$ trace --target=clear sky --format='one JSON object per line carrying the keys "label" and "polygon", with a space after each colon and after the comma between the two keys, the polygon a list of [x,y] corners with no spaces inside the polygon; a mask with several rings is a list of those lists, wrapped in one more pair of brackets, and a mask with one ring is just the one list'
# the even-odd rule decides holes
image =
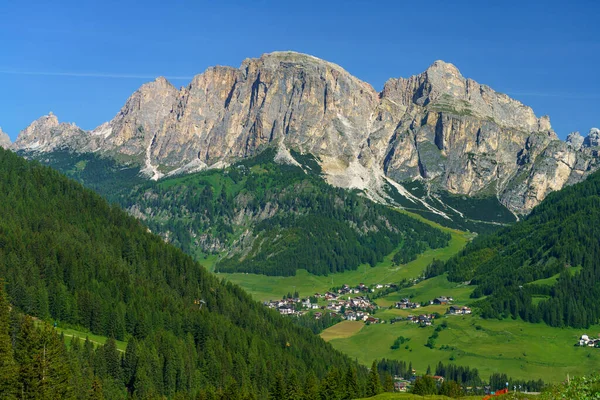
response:
{"label": "clear sky", "polygon": [[562,139],[574,129],[586,133],[593,126],[600,126],[600,0],[554,1],[460,1],[374,1],[331,0],[309,1],[135,1],[26,1],[0,0],[0,125],[14,140],[19,131],[36,118],[53,111],[61,121],[73,122],[85,129],[91,129],[115,115],[131,93],[144,83],[162,74],[177,86],[187,85],[192,76],[213,65],[239,66],[243,59],[278,50],[292,50],[311,54],[336,63],[379,90],[389,77],[405,77],[422,72],[437,58],[454,63],[464,75],[520,100],[533,108],[537,115],[549,114],[553,127]]}

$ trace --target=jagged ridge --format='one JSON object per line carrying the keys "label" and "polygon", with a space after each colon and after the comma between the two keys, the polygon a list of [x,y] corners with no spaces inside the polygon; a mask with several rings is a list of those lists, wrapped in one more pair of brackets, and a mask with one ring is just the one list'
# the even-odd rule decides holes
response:
{"label": "jagged ridge", "polygon": [[409,78],[390,79],[380,93],[336,65],[311,56],[290,52],[277,52],[242,61],[240,68],[214,67],[195,77],[188,86],[178,90],[163,78],[147,83],[134,93],[114,119],[87,133],[69,124],[58,124],[54,116],[44,117],[20,133],[14,149],[47,152],[62,147],[81,152],[95,151],[134,158],[154,180],[177,168],[198,170],[210,166],[219,166],[257,154],[268,146],[284,143],[286,147],[318,157],[327,180],[337,186],[364,189],[375,200],[390,201],[382,189],[389,178],[398,183],[422,178],[430,192],[441,190],[472,196],[494,196],[515,213],[526,213],[552,191],[581,180],[597,167],[597,155],[587,147],[561,142],[552,130],[548,117],[537,118],[532,109],[513,99],[463,76],[453,64],[436,61],[423,73]]}

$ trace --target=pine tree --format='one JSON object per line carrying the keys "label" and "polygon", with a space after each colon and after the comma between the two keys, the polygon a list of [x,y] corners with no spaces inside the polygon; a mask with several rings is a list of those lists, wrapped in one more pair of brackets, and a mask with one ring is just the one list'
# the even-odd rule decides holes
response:
{"label": "pine tree", "polygon": [[360,397],[360,391],[356,369],[351,366],[349,366],[346,372],[344,380],[345,386],[345,394],[344,399],[352,399]]}
{"label": "pine tree", "polygon": [[374,396],[382,392],[380,377],[377,369],[377,365],[376,361],[373,361],[372,366],[370,370],[367,382],[367,386],[366,395],[370,397]]}
{"label": "pine tree", "polygon": [[340,389],[340,376],[339,371],[335,368],[331,368],[330,370],[323,380],[322,380],[319,392],[321,400],[339,400],[342,396],[342,392]]}
{"label": "pine tree", "polygon": [[95,377],[92,383],[92,386],[89,392],[89,400],[102,400],[105,398],[104,397],[101,380]]}
{"label": "pine tree", "polygon": [[422,396],[436,394],[437,390],[436,384],[433,378],[430,376],[425,375],[416,379],[414,383],[412,388],[411,393]]}
{"label": "pine tree", "polygon": [[298,377],[296,371],[292,370],[288,375],[286,386],[285,397],[286,400],[302,400],[302,391]]}
{"label": "pine tree", "polygon": [[303,400],[313,400],[318,398],[319,394],[319,390],[317,380],[314,375],[311,371],[307,376],[304,387],[304,395]]}
{"label": "pine tree", "polygon": [[392,377],[390,374],[386,374],[385,378],[384,391],[387,392],[393,392],[394,390],[394,382]]}
{"label": "pine tree", "polygon": [[123,360],[123,374],[124,382],[130,393],[133,389],[134,385],[134,379],[137,367],[138,358],[137,347],[137,341],[135,338],[131,338],[128,342]]}
{"label": "pine tree", "polygon": [[0,393],[2,393],[3,398],[10,399],[16,398],[18,392],[18,367],[15,361],[11,342],[9,334],[9,313],[10,307],[4,291],[4,282],[0,279]]}
{"label": "pine tree", "polygon": [[280,400],[284,398],[285,393],[285,389],[284,380],[281,372],[277,372],[272,383],[271,389],[269,392],[269,398],[273,400]]}
{"label": "pine tree", "polygon": [[120,357],[116,346],[116,342],[114,338],[109,338],[103,347],[103,350],[107,374],[114,379],[120,381],[122,378]]}

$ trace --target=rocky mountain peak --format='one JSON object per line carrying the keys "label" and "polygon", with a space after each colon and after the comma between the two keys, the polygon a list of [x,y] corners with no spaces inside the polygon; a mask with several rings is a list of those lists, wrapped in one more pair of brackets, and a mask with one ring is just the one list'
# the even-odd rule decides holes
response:
{"label": "rocky mountain peak", "polygon": [[335,64],[306,54],[284,51],[244,60],[239,68],[221,66],[213,67],[194,77],[188,86],[178,90],[163,77],[145,84],[134,93],[113,119],[86,133],[73,125],[61,123],[52,114],[41,118],[22,131],[14,147],[25,150],[48,151],[61,146],[77,151],[98,151],[111,155],[125,155],[140,163],[147,175],[156,179],[163,174],[225,164],[257,154],[270,145],[316,155],[328,181],[336,186],[364,189],[374,198],[381,201],[387,196],[380,191],[385,182],[423,181],[433,190],[444,190],[455,194],[495,196],[517,214],[527,212],[553,190],[582,179],[595,168],[597,156],[586,147],[600,145],[600,131],[596,130],[582,141],[573,135],[567,143],[558,140],[547,116],[537,117],[531,109],[520,102],[462,75],[453,64],[437,60],[422,73],[408,78],[394,78],[387,81],[381,93]]}
{"label": "rocky mountain peak", "polygon": [[1,127],[0,128],[0,147],[7,149],[11,146],[11,141],[9,136],[3,131]]}
{"label": "rocky mountain peak", "polygon": [[585,138],[577,131],[576,131],[569,134],[566,139],[566,143],[571,147],[575,149],[579,149],[582,147]]}
{"label": "rocky mountain peak", "polygon": [[597,128],[591,128],[587,136],[584,140],[583,145],[587,147],[595,147],[600,146],[600,130]]}
{"label": "rocky mountain peak", "polygon": [[49,114],[41,117],[34,121],[26,128],[20,132],[12,147],[17,150],[39,151],[44,152],[51,151],[57,148],[68,147],[68,148],[79,149],[83,148],[88,142],[84,131],[72,123],[59,123],[58,117],[49,111]]}

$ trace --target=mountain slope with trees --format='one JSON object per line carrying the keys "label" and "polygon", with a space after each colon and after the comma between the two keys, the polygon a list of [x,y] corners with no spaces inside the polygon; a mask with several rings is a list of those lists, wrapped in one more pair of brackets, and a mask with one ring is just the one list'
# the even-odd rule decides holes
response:
{"label": "mountain slope with trees", "polygon": [[[94,333],[128,341],[128,347],[122,359],[106,346],[106,355],[99,359],[91,356],[89,348],[66,354],[63,342],[52,345],[59,359],[72,357],[70,371],[78,371],[91,379],[65,383],[65,398],[78,397],[70,390],[79,385],[90,391],[99,384],[113,393],[110,398],[124,398],[128,392],[138,398],[206,396],[214,392],[224,393],[225,398],[265,398],[282,379],[289,380],[293,374],[298,385],[311,388],[329,373],[340,373],[357,368],[357,387],[364,387],[366,372],[309,331],[255,302],[239,287],[217,279],[189,256],[151,233],[138,221],[93,193],[49,168],[25,161],[9,151],[0,150],[0,277],[5,280],[6,292],[12,305],[11,320],[17,321],[20,313],[82,327]],[[37,327],[26,317],[19,322],[11,322],[8,332],[4,315],[0,337],[2,357],[12,353],[6,347],[6,334],[13,337],[12,343],[36,346],[57,342],[56,334]],[[13,353],[19,365],[29,365],[27,359],[17,360],[20,354],[33,354],[39,360],[39,350],[21,353],[17,345]],[[20,341],[23,330],[29,330],[36,340]],[[46,369],[32,364],[31,374],[38,374]],[[25,384],[22,379],[16,386],[22,391]],[[12,364],[3,360],[0,369]],[[57,377],[66,375],[58,370]]]}
{"label": "mountain slope with trees", "polygon": [[[457,282],[468,281],[477,286],[471,297],[489,296],[478,302],[484,317],[519,317],[527,321],[536,322],[543,321],[552,326],[586,327],[599,321],[600,315],[600,192],[600,173],[594,173],[585,181],[551,194],[524,220],[491,235],[477,238],[457,256],[451,259],[444,265],[438,263],[427,270],[427,275],[431,276],[447,270],[449,280]],[[551,277],[557,277],[555,285],[536,281]]]}
{"label": "mountain slope with trees", "polygon": [[157,233],[189,254],[226,252],[226,256],[215,266],[218,272],[246,272],[284,276],[295,275],[296,270],[304,269],[314,274],[321,275],[355,269],[364,262],[374,265],[394,250],[400,248],[400,263],[407,263],[429,248],[446,247],[450,238],[448,234],[364,197],[355,192],[329,186],[319,175],[320,169],[314,158],[294,153],[295,158],[303,162],[294,165],[277,163],[275,150],[269,148],[258,156],[233,165],[222,171],[209,171],[147,183],[123,192],[116,200],[126,209],[143,220],[153,232]]}

